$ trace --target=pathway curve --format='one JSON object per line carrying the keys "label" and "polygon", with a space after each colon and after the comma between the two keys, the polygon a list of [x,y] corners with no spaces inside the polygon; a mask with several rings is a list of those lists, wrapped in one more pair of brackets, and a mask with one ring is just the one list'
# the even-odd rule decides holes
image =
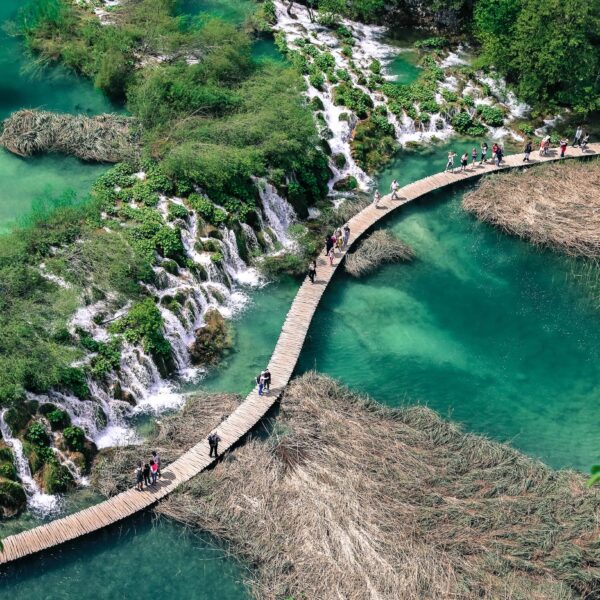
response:
{"label": "pathway curve", "polygon": [[[7,563],[98,530],[147,508],[211,465],[215,460],[209,457],[209,447],[206,438],[161,471],[163,477],[156,486],[140,491],[131,489],[89,508],[21,533],[3,539],[4,549],[0,556],[0,563]],[[247,434],[277,401],[291,377],[299,356],[312,319],[322,295],[337,269],[345,252],[341,253],[332,268],[323,256],[318,258],[317,279],[313,285],[307,279],[300,288],[289,310],[269,364],[274,386],[268,396],[258,396],[257,391],[253,390],[239,406],[218,428],[221,439],[219,450],[225,452]],[[402,205],[436,190],[461,181],[499,170],[522,167],[522,154],[508,156],[500,169],[490,165],[469,169],[463,173],[439,173],[407,185],[399,190],[400,200],[392,201],[389,195],[383,198],[378,209],[372,204],[350,219],[351,234],[349,248],[372,226]],[[590,156],[600,153],[600,144],[591,144],[586,155],[569,148],[567,158]],[[558,153],[539,158],[536,151],[531,165],[558,160]]]}

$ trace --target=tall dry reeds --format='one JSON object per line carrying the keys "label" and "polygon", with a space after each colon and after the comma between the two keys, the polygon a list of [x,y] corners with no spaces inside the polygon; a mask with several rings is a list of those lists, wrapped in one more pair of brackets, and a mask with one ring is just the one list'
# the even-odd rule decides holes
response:
{"label": "tall dry reeds", "polygon": [[93,117],[57,113],[35,110],[19,110],[3,122],[3,130],[0,136],[0,144],[11,152],[23,157],[43,153],[60,153],[74,156],[83,160],[114,163],[138,157],[139,151],[139,133],[134,118],[106,114]]}
{"label": "tall dry reeds", "polygon": [[594,160],[582,163],[574,162],[548,165],[520,172],[514,171],[484,178],[476,189],[465,196],[463,202],[464,209],[473,213],[480,219],[499,227],[510,234],[516,235],[537,244],[554,248],[569,255],[600,259],[600,161]]}
{"label": "tall dry reeds", "polygon": [[[432,598],[547,599],[599,598],[600,588],[600,549],[598,526],[600,515],[600,492],[584,488],[584,476],[572,472],[554,471],[506,446],[461,431],[426,408],[388,409],[354,394],[328,378],[310,373],[293,382],[285,393],[280,413],[267,440],[253,439],[231,453],[212,471],[199,475],[159,505],[158,511],[187,525],[209,531],[225,541],[254,567],[250,586],[255,598],[274,600],[283,598],[331,600],[420,600]],[[190,402],[210,402],[207,397]]]}
{"label": "tall dry reeds", "polygon": [[412,260],[414,254],[412,248],[397,238],[390,232],[386,230],[377,230],[360,243],[356,251],[347,255],[345,261],[345,268],[346,272],[355,277],[360,277],[371,272],[381,265],[387,263],[394,263]]}

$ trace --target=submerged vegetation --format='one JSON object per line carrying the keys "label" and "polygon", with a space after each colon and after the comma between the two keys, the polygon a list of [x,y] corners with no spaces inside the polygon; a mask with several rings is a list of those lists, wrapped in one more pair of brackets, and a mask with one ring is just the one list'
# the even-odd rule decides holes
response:
{"label": "submerged vegetation", "polygon": [[386,230],[378,230],[370,235],[362,241],[356,250],[346,256],[344,265],[345,271],[354,277],[361,277],[371,272],[381,265],[388,263],[395,263],[412,260],[414,254],[412,248],[397,238],[390,232]]}
{"label": "submerged vegetation", "polygon": [[569,255],[597,260],[600,256],[600,161],[595,159],[589,162],[570,162],[563,164],[542,166],[535,169],[505,173],[484,178],[478,187],[463,198],[463,209],[473,213],[480,219],[498,227],[509,234],[519,236],[537,245],[550,247]]}

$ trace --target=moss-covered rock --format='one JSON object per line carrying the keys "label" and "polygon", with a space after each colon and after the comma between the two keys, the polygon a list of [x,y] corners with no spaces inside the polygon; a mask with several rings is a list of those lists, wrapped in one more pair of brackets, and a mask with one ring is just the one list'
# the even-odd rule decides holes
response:
{"label": "moss-covered rock", "polygon": [[348,176],[342,179],[341,179],[334,184],[334,189],[338,191],[350,191],[358,189],[358,182],[354,176]]}
{"label": "moss-covered rock", "polygon": [[57,461],[53,460],[46,463],[44,466],[42,473],[41,482],[44,490],[49,494],[64,493],[73,488],[75,484],[72,476],[68,469]]}
{"label": "moss-covered rock", "polygon": [[222,356],[225,350],[231,347],[232,343],[229,327],[222,315],[215,309],[210,309],[205,315],[205,325],[196,331],[195,335],[195,339],[191,346],[190,352],[192,360],[195,364],[211,364],[217,362]]}
{"label": "moss-covered rock", "polygon": [[22,485],[19,483],[0,477],[0,515],[4,518],[15,516],[25,509],[26,505],[26,495]]}

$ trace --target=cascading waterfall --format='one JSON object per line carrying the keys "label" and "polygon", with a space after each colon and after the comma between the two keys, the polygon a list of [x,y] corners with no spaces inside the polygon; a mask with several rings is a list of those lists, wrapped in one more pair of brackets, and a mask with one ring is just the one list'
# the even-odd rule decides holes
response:
{"label": "cascading waterfall", "polygon": [[76,464],[70,459],[60,450],[56,447],[53,447],[54,454],[62,465],[65,466],[73,478],[77,486],[82,487],[86,487],[90,485],[88,478],[82,476],[80,471]]}
{"label": "cascading waterfall", "polygon": [[290,248],[294,246],[294,241],[287,236],[290,225],[298,218],[290,204],[278,194],[276,188],[265,180],[258,180],[258,186],[259,194],[266,219],[269,227],[284,248]]}
{"label": "cascading waterfall", "polygon": [[50,515],[60,510],[60,498],[56,496],[43,493],[37,483],[32,476],[28,461],[24,455],[22,441],[15,437],[14,438],[4,418],[6,410],[3,410],[0,414],[0,430],[4,440],[12,449],[14,456],[15,468],[26,492],[28,508],[33,512],[45,516]]}

